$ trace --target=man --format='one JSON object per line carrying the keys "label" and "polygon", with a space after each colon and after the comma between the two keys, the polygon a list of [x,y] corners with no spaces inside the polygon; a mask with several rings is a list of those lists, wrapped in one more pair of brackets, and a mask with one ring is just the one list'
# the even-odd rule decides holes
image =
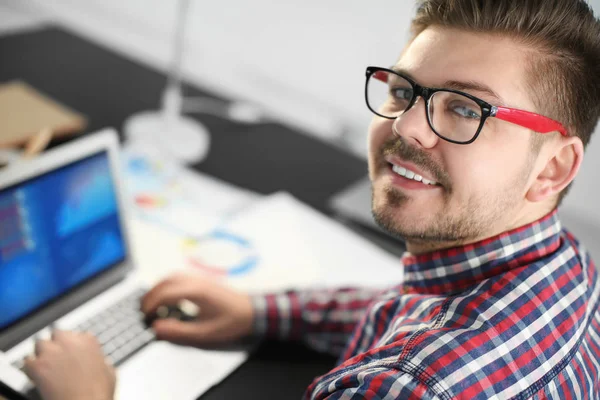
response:
{"label": "man", "polygon": [[[600,116],[600,24],[583,0],[421,0],[412,26],[413,38],[392,69],[369,67],[367,71],[367,103],[376,115],[369,131],[369,166],[373,189],[373,213],[378,222],[389,231],[405,239],[409,253],[404,256],[405,282],[382,292],[355,289],[291,293],[252,297],[196,279],[177,276],[160,283],[145,296],[142,307],[146,313],[185,298],[197,302],[202,310],[201,321],[190,323],[162,319],[153,325],[160,339],[196,346],[229,341],[250,335],[302,340],[317,349],[340,354],[340,365],[307,388],[307,399],[373,399],[600,398],[600,284],[594,263],[576,239],[562,228],[555,210],[580,168],[586,146]],[[28,361],[27,370],[48,400],[109,399],[115,382],[95,343],[88,336],[59,332],[53,341],[39,343],[37,357]]]}

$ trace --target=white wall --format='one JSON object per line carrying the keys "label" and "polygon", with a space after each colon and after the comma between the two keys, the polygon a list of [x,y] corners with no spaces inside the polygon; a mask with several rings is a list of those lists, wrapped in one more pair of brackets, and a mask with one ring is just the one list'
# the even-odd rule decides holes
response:
{"label": "white wall", "polygon": [[[370,117],[363,103],[364,68],[370,64],[390,65],[396,59],[405,41],[408,23],[413,13],[414,2],[405,0],[382,0],[367,2],[363,0],[315,0],[293,1],[258,0],[230,0],[214,1],[192,0],[188,37],[188,51],[185,61],[187,76],[194,81],[239,97],[254,99],[276,111],[289,121],[328,138],[336,137],[340,123],[364,133]],[[170,37],[174,23],[177,2],[172,0],[21,0],[52,14],[80,33],[90,36],[141,60],[164,68],[170,55]]]}
{"label": "white wall", "polygon": [[10,4],[0,3],[0,36],[12,34],[16,34],[36,29],[43,26],[47,22],[41,14],[28,12],[20,7],[15,7]]}
{"label": "white wall", "polygon": [[[277,113],[284,119],[325,138],[334,139],[339,133],[340,124],[346,126],[362,144],[370,116],[363,101],[364,69],[367,65],[390,65],[397,58],[407,38],[408,24],[414,12],[414,2],[410,0],[286,0],[227,0],[215,1],[193,0],[192,5],[185,63],[186,77],[200,85],[221,91],[231,96],[255,100]],[[51,14],[81,34],[89,36],[127,55],[164,69],[170,57],[170,36],[174,24],[177,1],[171,0],[11,0],[4,0],[21,6],[27,5]],[[564,206],[566,219],[576,232],[600,231],[600,186],[597,179],[600,166],[600,132],[589,148],[582,172]],[[600,243],[600,232],[594,234],[582,233],[588,243]],[[591,0],[592,7],[600,11],[600,0]]]}

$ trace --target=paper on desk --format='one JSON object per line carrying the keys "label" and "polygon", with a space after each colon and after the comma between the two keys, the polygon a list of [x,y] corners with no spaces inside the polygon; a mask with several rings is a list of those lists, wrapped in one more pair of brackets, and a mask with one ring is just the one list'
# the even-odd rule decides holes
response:
{"label": "paper on desk", "polygon": [[256,193],[236,187],[226,182],[186,168],[148,148],[142,150],[129,147],[122,152],[122,162],[126,191],[136,217],[160,225],[165,229],[188,235],[200,235],[213,227],[222,219],[233,213],[260,196]]}
{"label": "paper on desk", "polygon": [[[391,285],[402,280],[403,272],[400,260],[386,252],[347,228],[299,201],[288,193],[280,192],[256,202],[226,225],[227,229],[232,232],[251,237],[263,248],[271,254],[272,269],[279,268],[278,274],[273,274],[272,287],[278,287],[276,278],[282,278],[281,283],[296,282],[303,287],[313,287],[366,286],[379,287]],[[262,286],[257,283],[256,287]]]}
{"label": "paper on desk", "polygon": [[[154,224],[136,218],[130,224],[132,231],[132,244],[135,262],[139,273],[144,282],[150,286],[176,272],[196,273],[238,289],[253,293],[275,291],[291,288],[309,288],[319,277],[314,267],[315,263],[306,261],[307,257],[290,257],[287,245],[277,240],[277,235],[269,232],[268,236],[258,229],[254,232],[245,232],[241,229],[234,233],[227,234],[246,241],[249,245],[240,248],[238,242],[212,236],[212,232],[197,238],[180,235]],[[221,226],[215,232],[225,232]],[[243,270],[240,265],[250,265]]]}
{"label": "paper on desk", "polygon": [[177,270],[197,271],[241,290],[254,293],[319,287],[360,286],[386,287],[402,280],[402,272],[400,261],[346,228],[305,205],[286,193],[277,193],[258,201],[211,231],[195,238],[178,235],[143,221],[137,220],[133,222],[133,241],[137,264],[144,279],[150,284]]}

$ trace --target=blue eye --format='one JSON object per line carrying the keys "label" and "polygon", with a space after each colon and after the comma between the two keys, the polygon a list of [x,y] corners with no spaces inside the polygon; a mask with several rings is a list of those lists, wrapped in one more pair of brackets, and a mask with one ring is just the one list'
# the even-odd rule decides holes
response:
{"label": "blue eye", "polygon": [[401,100],[411,100],[413,96],[413,89],[411,88],[391,88],[391,95],[395,98]]}
{"label": "blue eye", "polygon": [[477,111],[465,105],[458,105],[451,107],[451,110],[460,116],[464,118],[473,119],[479,120],[481,117]]}

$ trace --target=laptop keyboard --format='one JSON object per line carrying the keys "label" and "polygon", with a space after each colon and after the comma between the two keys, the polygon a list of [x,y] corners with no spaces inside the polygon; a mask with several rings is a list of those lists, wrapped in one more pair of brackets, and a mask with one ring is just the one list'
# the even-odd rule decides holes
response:
{"label": "laptop keyboard", "polygon": [[106,355],[109,361],[117,366],[150,342],[155,339],[154,333],[144,323],[144,315],[140,310],[140,300],[146,291],[140,290],[133,293],[111,307],[79,325],[76,330],[89,332],[96,336]]}
{"label": "laptop keyboard", "polygon": [[[155,339],[154,333],[146,325],[144,321],[144,315],[140,310],[140,300],[146,291],[140,289],[98,314],[79,325],[73,330],[84,332],[90,332],[97,338],[109,362],[116,366],[123,362]],[[12,365],[22,369],[24,360],[19,360]]]}

